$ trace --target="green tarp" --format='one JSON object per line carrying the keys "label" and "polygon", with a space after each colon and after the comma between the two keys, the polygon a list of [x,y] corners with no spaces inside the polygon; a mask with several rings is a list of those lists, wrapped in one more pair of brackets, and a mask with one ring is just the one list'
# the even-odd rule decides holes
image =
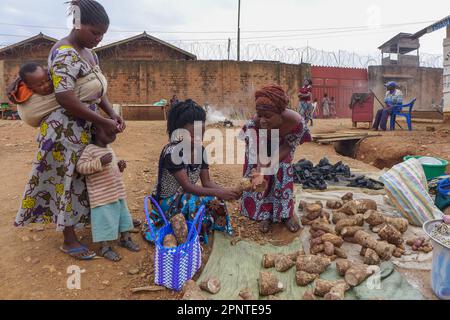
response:
{"label": "green tarp", "polygon": [[[255,297],[259,297],[257,280],[259,272],[263,270],[261,262],[264,253],[291,253],[301,249],[301,240],[297,239],[288,246],[278,247],[271,245],[260,246],[256,243],[241,241],[233,246],[229,237],[216,232],[212,253],[197,283],[212,276],[221,280],[221,291],[216,295],[209,295],[208,298],[220,300],[236,300],[240,291],[246,287],[250,288]],[[359,299],[365,300],[370,299],[399,300],[420,300],[424,298],[419,291],[413,287],[395,270],[392,263],[386,262],[381,265],[378,272],[358,287],[354,288],[346,294],[346,299],[352,300]],[[298,287],[295,281],[295,267],[285,273],[278,273],[275,269],[265,270],[274,273],[284,285],[285,291],[277,295],[281,300],[301,300],[304,292],[314,286],[304,287]],[[334,263],[321,277],[328,280],[341,279],[336,270]]]}

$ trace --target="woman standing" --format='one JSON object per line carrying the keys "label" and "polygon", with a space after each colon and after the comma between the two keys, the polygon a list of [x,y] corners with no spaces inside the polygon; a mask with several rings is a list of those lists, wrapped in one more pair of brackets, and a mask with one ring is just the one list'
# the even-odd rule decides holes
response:
{"label": "woman standing", "polygon": [[313,123],[313,107],[311,103],[312,99],[312,82],[310,79],[306,79],[304,83],[304,85],[299,91],[299,95],[298,95],[300,102],[299,111],[300,115],[302,115],[306,122],[306,123],[310,122],[312,127]]}
{"label": "woman standing", "polygon": [[[101,127],[107,135],[122,132],[125,128],[125,122],[114,112],[106,95],[106,81],[99,68],[99,61],[92,49],[100,43],[109,26],[109,19],[104,7],[94,0],[78,0],[69,2],[73,6],[79,6],[80,20],[74,19],[74,28],[68,36],[57,42],[51,50],[48,61],[51,78],[53,82],[56,98],[61,107],[42,120],[38,137],[39,149],[33,164],[30,180],[26,185],[22,203],[16,217],[15,226],[23,226],[32,222],[55,223],[58,231],[63,231],[64,242],[60,250],[77,259],[88,260],[93,258],[96,254],[80,243],[75,233],[75,227],[84,225],[89,220],[90,210],[85,179],[74,170],[83,148],[91,142],[91,124]],[[75,92],[77,79],[95,73],[101,84],[89,103],[81,102]],[[104,118],[96,112],[98,107],[102,108],[110,118]]]}
{"label": "woman standing", "polygon": [[[306,142],[311,141],[311,137],[303,119],[297,112],[287,109],[289,98],[281,87],[277,85],[268,85],[255,93],[256,107],[256,114],[253,119],[246,124],[241,133],[240,138],[246,141],[246,152],[244,170],[244,177],[250,177],[255,173],[263,173],[263,169],[270,169],[273,174],[265,176],[261,175],[253,181],[255,185],[261,185],[263,178],[266,182],[267,187],[264,192],[244,192],[241,207],[241,214],[253,220],[260,221],[260,232],[265,233],[269,232],[272,223],[285,223],[290,232],[296,233],[300,227],[294,212],[294,181],[293,176],[294,172],[292,163],[296,147]],[[274,147],[278,151],[279,159],[274,159],[270,153],[272,149],[270,145],[270,135],[279,133],[279,143]],[[262,164],[258,154],[259,148],[267,148],[267,153],[271,159],[268,165]],[[269,137],[267,145],[264,136],[264,131]],[[256,164],[250,160],[257,158]],[[256,141],[250,137],[256,137]]]}

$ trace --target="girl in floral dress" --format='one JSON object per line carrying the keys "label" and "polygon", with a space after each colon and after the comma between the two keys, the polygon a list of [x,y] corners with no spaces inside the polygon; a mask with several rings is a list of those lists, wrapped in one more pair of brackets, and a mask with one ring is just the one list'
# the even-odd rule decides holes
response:
{"label": "girl in floral dress", "polygon": [[[201,206],[205,205],[206,211],[202,223],[202,229],[201,238],[207,245],[209,241],[209,234],[216,230],[232,235],[232,229],[230,220],[224,200],[236,200],[241,196],[237,190],[222,188],[210,180],[208,163],[204,157],[205,150],[203,146],[197,150],[203,152],[197,156],[203,161],[196,163],[191,159],[178,162],[174,160],[173,154],[181,155],[187,150],[180,150],[184,139],[190,140],[187,145],[192,148],[192,155],[196,151],[195,146],[202,144],[202,137],[195,135],[194,122],[202,124],[204,129],[206,118],[206,112],[198,104],[191,100],[176,103],[171,109],[168,116],[168,133],[170,137],[170,143],[165,146],[161,153],[159,164],[158,181],[152,196],[159,204],[167,219],[169,219],[178,213],[182,213],[188,221],[193,221]],[[164,222],[157,208],[153,208],[149,216],[150,220],[143,226],[143,236],[150,242],[154,242],[156,234]],[[181,138],[176,132],[185,129],[186,135]],[[201,181],[201,186],[196,184]]]}
{"label": "girl in floral dress", "polygon": [[[91,142],[91,123],[102,127],[109,134],[120,132],[126,128],[123,120],[113,110],[106,96],[106,81],[103,82],[98,91],[90,100],[81,102],[75,94],[76,80],[94,72],[104,79],[98,65],[98,57],[90,50],[98,45],[109,26],[109,19],[104,9],[98,2],[91,0],[72,1],[72,5],[79,7],[81,25],[74,28],[67,37],[57,42],[49,54],[48,65],[56,96],[61,107],[42,120],[37,141],[39,145],[37,154],[33,162],[32,171],[24,192],[23,199],[15,221],[15,226],[23,226],[29,223],[55,223],[57,230],[63,232],[64,242],[60,250],[77,259],[86,260],[94,258],[96,254],[80,243],[75,233],[75,227],[82,226],[89,221],[90,210],[85,180],[81,175],[77,174],[75,168],[82,151]],[[110,118],[104,118],[96,112],[98,107],[102,108]]]}

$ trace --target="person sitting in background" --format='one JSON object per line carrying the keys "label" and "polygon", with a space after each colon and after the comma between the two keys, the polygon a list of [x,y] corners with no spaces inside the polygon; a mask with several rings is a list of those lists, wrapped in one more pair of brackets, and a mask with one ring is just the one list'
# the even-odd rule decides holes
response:
{"label": "person sitting in background", "polygon": [[373,126],[373,130],[378,131],[380,127],[382,131],[387,131],[387,122],[394,106],[399,105],[403,103],[403,95],[402,91],[398,89],[398,86],[396,82],[390,82],[385,85],[387,87],[387,91],[385,97],[385,105],[383,109],[378,110],[375,119]]}

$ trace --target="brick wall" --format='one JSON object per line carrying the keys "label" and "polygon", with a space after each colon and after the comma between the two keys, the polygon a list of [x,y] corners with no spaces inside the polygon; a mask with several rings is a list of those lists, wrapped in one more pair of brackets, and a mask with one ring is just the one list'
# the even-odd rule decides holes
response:
{"label": "brick wall", "polygon": [[[109,88],[108,95],[112,103],[123,104],[148,104],[164,99],[169,100],[175,94],[181,99],[192,98],[202,105],[206,103],[212,106],[249,110],[254,108],[254,93],[257,88],[269,83],[278,83],[283,86],[291,97],[291,105],[296,108],[298,104],[297,91],[302,84],[304,78],[310,74],[310,65],[293,65],[265,62],[206,61],[187,61],[183,60],[161,61],[150,61],[149,54],[154,52],[154,58],[169,59],[175,51],[170,49],[166,52],[155,50],[145,52],[146,56],[144,60],[137,59],[143,54],[144,47],[139,48],[135,51],[130,47],[125,56],[118,58],[110,58],[106,55],[100,58],[101,66],[108,79]],[[34,61],[46,64],[51,45],[35,50],[26,50],[15,53],[14,57],[4,57],[0,77],[5,85],[9,84],[17,76],[20,65],[27,61]],[[7,99],[1,89],[0,100]]]}
{"label": "brick wall", "polygon": [[191,98],[203,105],[205,103],[222,108],[250,109],[254,108],[254,91],[264,85],[270,83],[278,83],[283,86],[291,98],[291,105],[296,108],[298,104],[297,92],[305,77],[310,75],[310,65],[292,65],[276,63],[267,63],[224,61],[123,61],[119,63],[109,60],[102,60],[101,66],[108,79],[108,95],[112,103],[123,104],[148,104],[164,99],[169,100],[175,93],[180,100]]}

